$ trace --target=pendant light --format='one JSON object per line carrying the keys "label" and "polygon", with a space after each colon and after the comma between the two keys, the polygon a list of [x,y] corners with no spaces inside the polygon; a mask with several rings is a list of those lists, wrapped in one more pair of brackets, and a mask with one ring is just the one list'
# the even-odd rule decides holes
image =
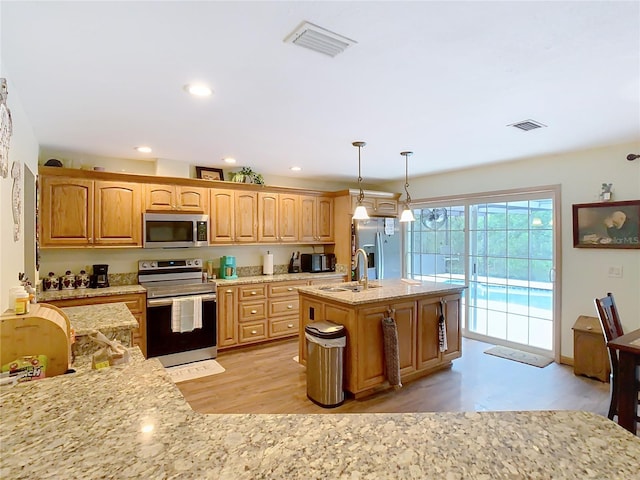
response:
{"label": "pendant light", "polygon": [[411,222],[415,221],[414,215],[411,209],[411,198],[408,189],[409,185],[408,180],[408,157],[414,153],[410,151],[405,151],[400,154],[405,157],[405,184],[404,186],[406,194],[405,207],[401,215],[400,222]]}
{"label": "pendant light", "polygon": [[365,220],[369,218],[366,208],[362,203],[364,197],[364,193],[362,187],[361,164],[361,148],[367,144],[362,141],[357,141],[352,143],[352,145],[358,148],[358,182],[359,190],[358,203],[353,215],[353,220]]}

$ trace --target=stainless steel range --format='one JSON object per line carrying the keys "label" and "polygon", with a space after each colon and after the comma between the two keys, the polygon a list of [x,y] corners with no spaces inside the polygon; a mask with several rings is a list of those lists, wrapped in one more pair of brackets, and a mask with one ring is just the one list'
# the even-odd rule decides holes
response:
{"label": "stainless steel range", "polygon": [[[139,269],[138,276],[139,284],[147,289],[147,357],[157,357],[165,367],[213,358],[217,357],[216,284],[211,282],[203,282],[202,270],[203,266],[203,259],[189,259],[185,260],[149,260],[139,261]],[[202,327],[186,331],[177,328],[173,316],[176,311],[176,303],[184,304],[198,296],[202,306]]]}

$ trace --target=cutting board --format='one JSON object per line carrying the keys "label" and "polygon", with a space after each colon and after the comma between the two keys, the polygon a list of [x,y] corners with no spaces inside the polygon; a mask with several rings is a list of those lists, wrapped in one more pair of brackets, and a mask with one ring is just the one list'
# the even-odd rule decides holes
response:
{"label": "cutting board", "polygon": [[48,362],[45,376],[49,377],[65,373],[69,368],[71,356],[70,325],[68,317],[57,307],[47,304],[36,304],[31,306],[30,312],[24,315],[15,315],[13,311],[8,311],[0,317],[0,365],[4,365],[22,356],[39,355],[47,355]]}

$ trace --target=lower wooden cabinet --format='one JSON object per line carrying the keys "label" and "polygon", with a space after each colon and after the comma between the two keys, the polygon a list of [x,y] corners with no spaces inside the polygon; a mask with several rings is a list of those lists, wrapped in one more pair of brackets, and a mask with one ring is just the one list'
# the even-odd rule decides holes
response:
{"label": "lower wooden cabinet", "polygon": [[231,347],[262,342],[274,339],[298,336],[300,329],[300,319],[299,314],[300,308],[297,287],[317,283],[325,284],[345,281],[343,276],[329,278],[322,278],[311,280],[297,280],[230,286],[219,286],[217,293],[218,349],[222,350]]}
{"label": "lower wooden cabinet", "polygon": [[95,305],[113,303],[125,303],[139,324],[138,329],[133,330],[132,335],[134,346],[138,346],[146,358],[147,354],[146,339],[146,293],[131,293],[129,294],[124,294],[61,300],[53,300],[45,302],[61,308],[88,305]]}

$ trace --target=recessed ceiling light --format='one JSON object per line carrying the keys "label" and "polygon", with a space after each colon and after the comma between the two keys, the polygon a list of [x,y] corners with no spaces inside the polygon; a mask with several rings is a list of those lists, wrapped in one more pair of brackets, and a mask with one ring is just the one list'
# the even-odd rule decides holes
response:
{"label": "recessed ceiling light", "polygon": [[210,96],[212,93],[212,89],[205,85],[201,84],[189,84],[184,87],[186,91],[192,95],[201,97]]}
{"label": "recessed ceiling light", "polygon": [[223,159],[224,162],[228,164],[234,164],[236,163],[236,159],[235,158],[227,157]]}
{"label": "recessed ceiling light", "polygon": [[137,146],[139,147],[135,147],[135,150],[141,153],[151,153],[152,151],[152,149],[150,147],[146,146]]}
{"label": "recessed ceiling light", "polygon": [[290,170],[293,171],[297,172],[302,170],[302,168],[298,166],[294,166],[290,167]]}

